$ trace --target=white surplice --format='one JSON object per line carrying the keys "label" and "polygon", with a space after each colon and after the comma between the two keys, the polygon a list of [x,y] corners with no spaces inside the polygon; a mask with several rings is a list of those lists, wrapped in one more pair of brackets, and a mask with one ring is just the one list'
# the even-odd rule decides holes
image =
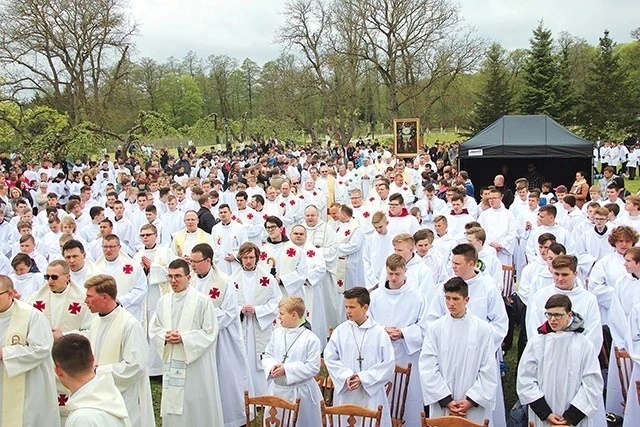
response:
{"label": "white surplice", "polygon": [[110,275],[116,280],[118,291],[118,300],[122,306],[128,311],[140,322],[143,320],[143,307],[146,299],[148,288],[146,277],[143,268],[139,263],[135,263],[133,259],[121,251],[118,256],[114,261],[108,261],[102,256],[97,260],[93,269],[101,274],[106,274]]}
{"label": "white surplice", "polygon": [[492,330],[487,323],[470,313],[466,313],[462,318],[455,318],[448,314],[431,323],[427,329],[419,360],[419,372],[425,404],[429,405],[431,418],[451,415],[446,407],[442,407],[439,402],[449,397],[455,401],[469,398],[479,406],[469,409],[467,418],[471,421],[480,423],[487,419],[491,420],[496,397],[498,377],[495,367],[495,357]]}
{"label": "white surplice", "polygon": [[[324,360],[335,387],[334,396],[334,405],[353,404],[376,410],[378,405],[383,405],[383,413],[381,427],[391,427],[389,404],[385,389],[386,383],[393,380],[395,365],[395,359],[393,346],[385,330],[376,322],[369,317],[361,326],[350,320],[341,324],[334,330],[324,351]],[[362,383],[357,389],[350,391],[347,386],[347,380],[356,373]]]}
{"label": "white surplice", "polygon": [[71,395],[67,404],[70,415],[67,419],[65,427],[99,427],[103,426],[116,427],[131,427],[125,403],[115,384],[112,376],[109,374],[95,377]]}
{"label": "white surplice", "polygon": [[625,274],[624,260],[624,256],[615,251],[605,256],[595,263],[589,276],[589,291],[597,297],[603,325],[609,325],[608,314],[611,303],[611,299],[614,293],[614,287],[619,278]]}
{"label": "white surplice", "polygon": [[211,232],[212,246],[214,249],[214,262],[225,274],[229,275],[236,271],[240,268],[240,264],[236,261],[226,261],[224,258],[229,254],[237,257],[238,250],[242,244],[248,241],[244,226],[235,221],[231,221],[226,225],[220,222],[213,227]]}
{"label": "white surplice", "polygon": [[364,245],[367,249],[363,253],[363,257],[365,273],[365,278],[366,282],[362,285],[371,290],[380,283],[381,268],[384,267],[387,257],[395,252],[392,244],[393,236],[388,232],[383,235],[375,231],[366,236]]}
{"label": "white surplice", "polygon": [[[309,330],[301,326],[297,328],[288,328],[280,327],[275,330],[266,348],[262,363],[265,377],[268,383],[268,393],[293,402],[300,397],[300,408],[298,418],[298,425],[308,427],[318,427],[322,425],[321,421],[320,402],[323,398],[319,387],[314,378],[320,371],[320,357],[321,347],[319,339]],[[284,376],[276,378],[270,376],[271,369],[277,364],[283,364],[285,372]]]}
{"label": "white surplice", "polygon": [[369,306],[369,314],[373,320],[384,327],[396,327],[402,331],[403,337],[399,339],[391,341],[394,350],[395,364],[406,368],[410,362],[412,367],[404,414],[407,425],[420,425],[420,414],[423,410],[423,398],[418,371],[418,363],[420,352],[424,339],[426,327],[426,312],[428,307],[425,296],[417,286],[409,284],[408,280],[400,289],[389,289],[384,284],[371,293],[371,302]]}

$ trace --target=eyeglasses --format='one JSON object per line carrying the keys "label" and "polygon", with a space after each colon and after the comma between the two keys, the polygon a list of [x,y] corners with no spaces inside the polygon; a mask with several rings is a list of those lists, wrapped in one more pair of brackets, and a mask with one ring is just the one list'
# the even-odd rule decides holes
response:
{"label": "eyeglasses", "polygon": [[274,230],[278,228],[278,226],[272,225],[270,226],[266,226],[265,229],[268,230]]}
{"label": "eyeglasses", "polygon": [[558,320],[562,319],[568,313],[555,313],[545,312],[544,314],[547,319],[549,320],[553,319]]}
{"label": "eyeglasses", "polygon": [[181,279],[182,278],[186,276],[183,274],[178,274],[176,275],[167,275],[166,278],[168,281],[177,280]]}
{"label": "eyeglasses", "polygon": [[140,234],[140,236],[141,238],[148,237],[155,235],[156,234],[151,233],[148,233],[144,234]]}
{"label": "eyeglasses", "polygon": [[45,275],[43,276],[45,280],[50,280],[48,279],[54,280],[54,281],[59,279],[62,276],[53,274],[51,275],[47,274],[43,274]]}
{"label": "eyeglasses", "polygon": [[402,205],[399,204],[391,203],[387,206],[392,207],[398,207]]}
{"label": "eyeglasses", "polygon": [[102,249],[115,249],[119,247],[119,245],[104,245],[103,244]]}
{"label": "eyeglasses", "polygon": [[190,260],[191,264],[200,264],[198,263],[205,261],[206,259],[204,258],[200,260],[196,260],[192,259]]}
{"label": "eyeglasses", "polygon": [[8,293],[12,291],[10,290],[5,290],[7,291],[0,292],[0,296]]}
{"label": "eyeglasses", "polygon": [[608,218],[595,218],[594,216],[594,221],[607,221]]}

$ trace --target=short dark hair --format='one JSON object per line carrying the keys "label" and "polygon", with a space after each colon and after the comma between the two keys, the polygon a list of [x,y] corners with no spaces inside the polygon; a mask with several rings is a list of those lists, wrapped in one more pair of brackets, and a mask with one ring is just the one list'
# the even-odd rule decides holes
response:
{"label": "short dark hair", "polygon": [[563,244],[557,242],[553,242],[549,247],[548,250],[557,255],[562,255],[567,253],[566,248]]}
{"label": "short dark hair", "polygon": [[354,287],[354,288],[346,290],[343,295],[345,299],[356,299],[358,303],[362,306],[370,304],[370,294],[368,290],[364,287]]}
{"label": "short dark hair", "polygon": [[190,269],[189,264],[184,260],[179,258],[170,262],[168,266],[168,269],[182,269],[185,275],[189,275],[190,273]]}
{"label": "short dark hair", "polygon": [[88,373],[94,371],[94,357],[92,353],[91,346],[89,339],[77,333],[72,333],[63,336],[55,342],[52,348],[52,357],[55,364],[71,377],[75,377],[79,375]]}
{"label": "short dark hair", "polygon": [[554,234],[550,233],[542,233],[538,238],[538,244],[542,245],[546,243],[547,241],[551,241],[556,242],[556,237]]}
{"label": "short dark hair", "polygon": [[473,246],[467,243],[463,243],[456,246],[452,249],[452,255],[462,255],[467,262],[472,261],[477,263],[478,257],[477,252]]}
{"label": "short dark hair", "polygon": [[555,308],[559,307],[565,309],[568,314],[572,311],[572,304],[570,299],[567,295],[561,294],[555,294],[550,297],[545,304],[545,309]]}
{"label": "short dark hair", "polygon": [[281,219],[278,217],[273,215],[266,218],[264,225],[265,229],[268,223],[274,224],[278,227],[280,228],[283,227],[283,223]]}
{"label": "short dark hair", "polygon": [[397,201],[402,205],[404,205],[404,200],[403,196],[399,193],[395,193],[389,196],[389,201]]}
{"label": "short dark hair", "polygon": [[551,205],[546,205],[539,208],[539,212],[546,212],[550,214],[555,218],[557,215],[557,209],[555,206]]}
{"label": "short dark hair", "polygon": [[458,277],[454,277],[445,282],[443,287],[445,293],[455,293],[459,294],[465,298],[468,297],[468,285],[462,278]]}
{"label": "short dark hair", "polygon": [[75,248],[79,249],[81,253],[85,253],[85,249],[83,245],[80,241],[76,240],[69,240],[63,245],[62,250],[63,255],[65,251],[71,250]]}
{"label": "short dark hair", "polygon": [[103,212],[104,212],[105,209],[103,207],[99,206],[94,206],[90,208],[89,212],[89,216],[90,216],[92,220],[94,219]]}
{"label": "short dark hair", "polygon": [[196,245],[192,248],[191,253],[198,252],[196,253],[201,253],[204,259],[209,259],[213,260],[213,257],[214,253],[213,249],[209,244],[205,243],[201,243]]}

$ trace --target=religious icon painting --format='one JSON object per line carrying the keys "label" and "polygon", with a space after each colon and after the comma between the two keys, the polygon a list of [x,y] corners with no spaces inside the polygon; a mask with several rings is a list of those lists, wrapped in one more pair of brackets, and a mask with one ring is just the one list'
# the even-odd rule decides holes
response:
{"label": "religious icon painting", "polygon": [[406,119],[394,119],[394,151],[397,157],[413,157],[417,156],[420,145],[420,118],[410,118]]}

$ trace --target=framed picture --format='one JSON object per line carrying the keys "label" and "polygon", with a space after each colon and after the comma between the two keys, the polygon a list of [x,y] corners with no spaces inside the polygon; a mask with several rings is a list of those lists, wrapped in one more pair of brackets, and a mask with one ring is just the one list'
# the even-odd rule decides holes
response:
{"label": "framed picture", "polygon": [[409,118],[407,119],[394,119],[394,150],[397,157],[417,157],[420,144],[420,118]]}

